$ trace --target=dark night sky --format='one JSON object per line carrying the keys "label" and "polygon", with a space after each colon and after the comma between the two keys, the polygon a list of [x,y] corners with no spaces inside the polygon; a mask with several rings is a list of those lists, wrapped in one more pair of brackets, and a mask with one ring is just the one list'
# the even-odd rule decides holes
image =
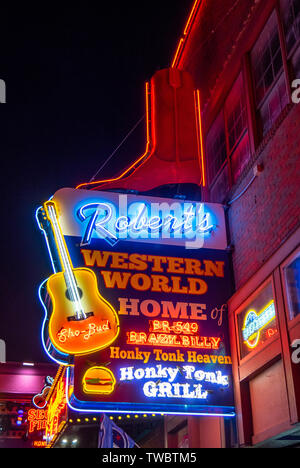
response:
{"label": "dark night sky", "polygon": [[[1,215],[1,298],[0,337],[7,341],[7,361],[47,361],[40,344],[40,329],[43,313],[37,297],[38,286],[51,271],[43,239],[35,223],[35,209],[59,188],[76,186],[80,182],[89,180],[122,139],[144,113],[144,83],[159,69],[170,65],[179,38],[193,2],[189,0],[159,0],[132,2],[117,1],[111,2],[96,2],[82,2],[82,6],[67,6],[42,3],[36,8],[23,1],[24,7],[7,2],[1,5],[0,40],[0,78],[5,80],[7,88],[7,104],[0,104],[0,137],[2,210]],[[144,150],[144,128],[142,123],[100,176],[114,175]]]}

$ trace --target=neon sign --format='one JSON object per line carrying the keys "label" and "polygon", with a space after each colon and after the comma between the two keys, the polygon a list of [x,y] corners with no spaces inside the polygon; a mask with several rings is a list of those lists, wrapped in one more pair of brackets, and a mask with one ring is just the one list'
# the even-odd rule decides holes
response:
{"label": "neon sign", "polygon": [[28,412],[28,429],[29,433],[45,429],[46,428],[47,420],[47,410],[39,409],[30,409]]}
{"label": "neon sign", "polygon": [[[130,367],[120,368],[120,381],[125,381],[154,379],[156,380],[150,380],[143,384],[143,392],[146,397],[177,398],[196,399],[207,399],[208,395],[208,391],[203,389],[203,383],[208,382],[214,386],[227,387],[229,383],[228,376],[223,374],[221,371],[206,372],[201,369],[197,369],[193,366],[171,367],[165,367],[161,365],[156,365],[155,367],[139,368]],[[180,375],[183,379],[183,382],[175,382]],[[197,383],[192,384],[186,381],[195,380]],[[162,382],[161,379],[166,379],[166,382]],[[201,384],[197,382],[202,382]]]}
{"label": "neon sign", "polygon": [[80,237],[80,246],[89,246],[95,240],[103,240],[113,247],[120,241],[163,243],[167,245],[182,245],[192,249],[207,248],[223,249],[227,247],[224,209],[222,205],[190,201],[153,197],[145,197],[138,195],[109,192],[101,192],[85,190],[77,190],[65,188],[55,193],[53,200],[59,208],[59,217],[63,235]]}
{"label": "neon sign", "polygon": [[33,405],[38,409],[43,409],[46,407],[47,403],[47,396],[51,388],[51,386],[53,382],[53,378],[49,376],[48,375],[45,379],[45,384],[41,392],[35,395],[32,400]]}
{"label": "neon sign", "polygon": [[152,332],[162,332],[169,333],[173,332],[177,334],[185,333],[186,334],[193,334],[197,333],[199,329],[199,325],[195,322],[189,323],[191,322],[174,322],[172,325],[169,321],[165,320],[161,321],[157,320],[152,320],[154,321],[150,321],[150,326],[149,331]]}
{"label": "neon sign", "polygon": [[[211,214],[204,211],[204,205],[199,203],[184,203],[182,213],[182,204],[173,201],[169,207],[165,204],[165,213],[161,211],[158,203],[150,203],[150,205],[140,202],[129,205],[126,211],[125,206],[119,206],[118,209],[112,204],[106,203],[91,203],[83,205],[78,209],[77,214],[78,219],[83,222],[88,221],[81,241],[81,245],[89,245],[93,236],[95,233],[101,238],[115,240],[129,238],[136,239],[138,235],[141,238],[147,239],[152,237],[157,238],[159,233],[161,237],[170,237],[174,235],[178,237],[187,237],[191,232],[195,235],[211,233],[215,228],[211,220]],[[126,213],[121,216],[116,216],[117,211],[123,211]],[[169,213],[174,211],[174,215]]]}
{"label": "neon sign", "polygon": [[218,349],[221,339],[218,337],[204,337],[198,336],[180,335],[161,333],[157,334],[153,333],[147,334],[144,332],[138,332],[132,331],[127,333],[127,344],[137,345],[158,346],[162,346],[182,348],[203,349]]}
{"label": "neon sign", "polygon": [[[221,414],[232,416],[234,412],[231,379],[231,359],[229,353],[229,338],[226,332],[227,316],[224,305],[230,294],[229,266],[223,206],[121,194],[68,189],[61,189],[39,212],[37,218],[47,244],[54,273],[44,282],[40,292],[45,312],[43,342],[50,356],[53,348],[49,348],[46,331],[56,352],[61,352],[64,365],[69,364],[67,402],[72,409],[105,412],[128,412],[140,410],[145,413],[192,414]],[[55,420],[48,429],[49,441],[60,427],[60,423]],[[59,397],[47,419],[60,413]],[[98,292],[105,291],[105,300]]]}
{"label": "neon sign", "polygon": [[242,331],[243,339],[246,345],[250,348],[254,348],[258,345],[262,329],[275,319],[276,314],[274,301],[272,299],[258,314],[255,310],[251,310],[246,314]]}
{"label": "neon sign", "polygon": [[35,440],[34,442],[33,440],[33,447],[38,448],[45,448],[47,445],[46,441]]}
{"label": "neon sign", "polygon": [[47,289],[53,305],[53,310],[49,322],[49,336],[54,346],[62,352],[73,355],[92,352],[107,346],[113,342],[119,333],[119,322],[115,309],[99,294],[96,277],[92,270],[81,268],[74,269],[70,257],[58,220],[55,202],[50,201],[45,204],[46,214],[52,227],[61,264],[62,272],[55,273],[47,280]]}
{"label": "neon sign", "polygon": [[78,338],[81,335],[83,335],[83,340],[87,341],[96,334],[101,335],[102,333],[109,332],[110,328],[111,328],[110,324],[108,320],[102,322],[104,323],[99,322],[97,326],[95,323],[89,323],[86,329],[82,330],[74,328],[62,328],[57,335],[60,343],[65,343],[70,340]]}
{"label": "neon sign", "polygon": [[65,423],[67,409],[66,392],[66,385],[65,378],[63,373],[61,377],[55,383],[54,389],[49,401],[48,406],[46,426],[46,440],[49,445],[54,437],[55,437],[59,430],[61,425]]}
{"label": "neon sign", "polygon": [[101,394],[111,394],[114,390],[116,382],[115,378],[112,372],[108,369],[104,367],[98,366],[94,366],[96,367],[89,368],[85,374],[83,378],[83,384],[84,392],[88,393]]}

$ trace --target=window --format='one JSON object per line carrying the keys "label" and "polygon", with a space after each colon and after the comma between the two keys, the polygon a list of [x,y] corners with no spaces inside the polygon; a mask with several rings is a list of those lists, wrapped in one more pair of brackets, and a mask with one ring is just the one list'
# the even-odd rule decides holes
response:
{"label": "window", "polygon": [[211,201],[222,203],[225,199],[231,185],[237,181],[250,157],[250,151],[247,122],[247,111],[246,107],[242,73],[240,73],[231,90],[226,100],[222,111],[213,124],[208,134],[206,142],[206,151],[208,171],[208,176],[210,184],[210,189]]}
{"label": "window", "polygon": [[290,320],[291,320],[300,314],[300,251],[296,257],[287,265],[283,268],[285,282],[287,302],[289,315]]}
{"label": "window", "polygon": [[219,115],[212,126],[208,134],[206,142],[206,150],[208,165],[208,175],[210,183],[212,182],[226,160],[227,159],[226,150],[225,128],[224,123],[223,112],[219,114]]}
{"label": "window", "polygon": [[271,338],[278,333],[275,303],[273,293],[272,283],[270,282],[265,286],[243,310],[237,315],[241,360],[255,350],[257,350]]}
{"label": "window", "polygon": [[213,203],[223,203],[230,188],[229,183],[228,165],[226,164],[218,175],[214,182],[215,183],[211,186],[210,195],[210,201]]}
{"label": "window", "polygon": [[228,142],[227,143],[228,152],[231,164],[231,169],[233,184],[237,181],[250,157],[250,150],[247,123],[247,113],[242,73],[241,72],[233,87],[226,101],[224,110]]}
{"label": "window", "polygon": [[296,78],[300,78],[300,45],[295,53],[292,58],[292,63],[294,74],[294,75]]}
{"label": "window", "polygon": [[268,21],[251,52],[251,59],[255,90],[256,105],[260,118],[263,137],[274,123],[281,112],[288,103],[288,95],[286,87],[285,77],[277,22],[276,12],[274,11],[271,15]]}
{"label": "window", "polygon": [[296,44],[298,44],[300,37],[300,0],[281,0],[281,9],[286,39],[287,51],[289,56],[293,50]]}
{"label": "window", "polygon": [[288,60],[291,62],[294,75],[295,78],[300,78],[300,0],[281,0],[281,10],[286,41]]}

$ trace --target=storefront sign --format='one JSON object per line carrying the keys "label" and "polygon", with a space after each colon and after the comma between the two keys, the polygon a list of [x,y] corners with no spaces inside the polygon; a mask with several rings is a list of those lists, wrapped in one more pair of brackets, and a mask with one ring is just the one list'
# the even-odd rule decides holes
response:
{"label": "storefront sign", "polygon": [[268,283],[251,301],[238,315],[238,324],[239,332],[240,350],[241,358],[256,350],[260,346],[265,343],[278,333],[275,302],[273,296],[272,284]]}
{"label": "storefront sign", "polygon": [[79,411],[208,414],[233,415],[232,375],[228,333],[226,300],[231,296],[231,281],[229,255],[225,249],[227,245],[223,206],[111,193],[63,189],[56,193],[52,200],[46,203],[37,218],[46,237],[54,273],[46,282],[49,306],[44,308],[47,312],[44,323],[53,347],[75,364],[68,371],[68,386],[67,396],[70,407]]}
{"label": "storefront sign", "polygon": [[28,412],[28,431],[30,434],[37,431],[41,431],[46,429],[47,417],[47,410],[39,409],[30,409]]}
{"label": "storefront sign", "polygon": [[53,388],[52,393],[49,400],[47,408],[47,417],[45,431],[47,445],[50,445],[54,438],[58,434],[65,424],[67,420],[67,412],[68,410],[66,396],[66,390],[67,386],[66,379],[66,372],[64,369],[61,374],[53,384]]}
{"label": "storefront sign", "polygon": [[266,326],[275,319],[275,307],[273,299],[263,310],[258,313],[254,310],[250,310],[247,314],[245,318],[245,322],[244,327],[242,331],[244,341],[250,348],[254,348],[258,345],[261,331]]}

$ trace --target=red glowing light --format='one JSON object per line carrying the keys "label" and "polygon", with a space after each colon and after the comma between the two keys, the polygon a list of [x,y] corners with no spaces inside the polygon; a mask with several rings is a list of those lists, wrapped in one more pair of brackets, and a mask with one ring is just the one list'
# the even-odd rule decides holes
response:
{"label": "red glowing light", "polygon": [[150,150],[151,142],[150,131],[150,127],[149,94],[149,84],[147,81],[145,87],[146,101],[146,148],[144,153],[130,166],[125,170],[122,174],[115,178],[101,180],[83,183],[78,185],[76,188],[78,189],[90,186],[101,185],[105,183],[114,182],[119,180],[130,174],[131,175],[137,168],[137,164],[140,167],[139,163],[145,163],[153,153],[155,145],[154,143],[151,153]]}
{"label": "red glowing light", "polygon": [[46,428],[47,418],[47,410],[39,409],[30,409],[28,413],[28,423],[29,421],[28,429],[29,433],[33,433],[32,432],[41,430]]}
{"label": "red glowing light", "polygon": [[194,334],[198,332],[199,328],[198,324],[194,322],[190,323],[191,322],[175,322],[171,325],[169,321],[166,321],[154,320],[150,322],[150,327],[149,331],[155,333],[159,332],[166,333],[170,333],[172,332],[176,334]]}
{"label": "red glowing light", "polygon": [[174,68],[178,68],[179,64],[183,51],[187,38],[190,33],[194,23],[198,10],[198,9],[202,2],[202,0],[195,0],[191,11],[184,29],[182,37],[180,39],[174,56],[171,67]]}
{"label": "red glowing light", "polygon": [[131,331],[127,333],[127,344],[134,345],[156,346],[199,349],[212,349],[214,350],[219,349],[221,339],[217,337],[207,337],[184,335],[180,334],[158,333],[150,333]]}
{"label": "red glowing light", "polygon": [[197,134],[199,153],[199,163],[201,168],[202,178],[202,184],[204,188],[206,184],[205,169],[205,163],[203,137],[202,123],[201,112],[200,91],[196,89],[195,94],[195,99],[196,121],[198,131]]}

